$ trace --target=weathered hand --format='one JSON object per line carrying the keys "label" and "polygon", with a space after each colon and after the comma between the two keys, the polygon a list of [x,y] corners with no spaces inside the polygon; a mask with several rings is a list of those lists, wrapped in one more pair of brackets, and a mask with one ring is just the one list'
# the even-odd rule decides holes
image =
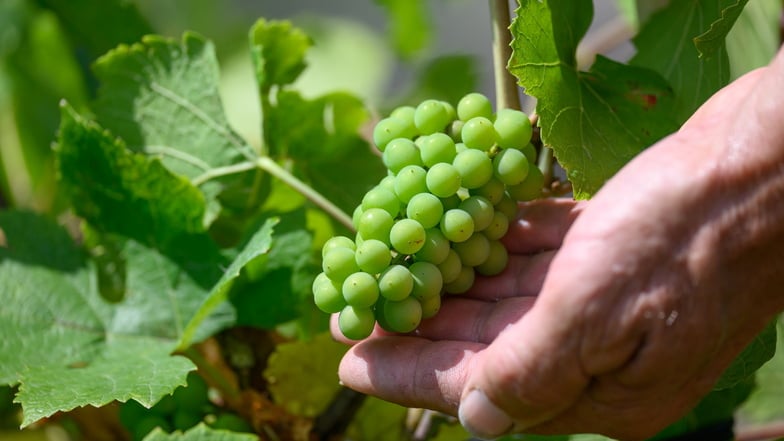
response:
{"label": "weathered hand", "polygon": [[349,387],[409,406],[427,407],[458,415],[462,423],[478,436],[491,437],[514,431],[538,433],[599,433],[622,439],[644,439],[683,415],[710,389],[726,367],[784,305],[784,181],[784,128],[780,122],[784,107],[784,55],[780,54],[771,66],[743,77],[714,96],[676,133],[643,152],[615,176],[588,204],[565,201],[538,201],[521,207],[520,219],[505,240],[513,255],[508,269],[498,277],[480,280],[467,296],[446,298],[439,316],[425,322],[414,336],[376,335],[353,346],[340,364],[340,378]]}

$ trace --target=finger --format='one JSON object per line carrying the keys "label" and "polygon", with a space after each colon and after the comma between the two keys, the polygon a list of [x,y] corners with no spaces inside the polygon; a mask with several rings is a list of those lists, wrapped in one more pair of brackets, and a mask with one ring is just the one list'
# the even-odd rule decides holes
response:
{"label": "finger", "polygon": [[339,376],[344,385],[358,391],[409,407],[427,408],[455,415],[467,373],[470,369],[471,361],[477,352],[481,351],[485,346],[479,343],[451,341],[434,341],[408,336],[386,336],[362,341],[353,346],[342,359],[339,369]]}
{"label": "finger", "polygon": [[515,297],[496,302],[485,302],[453,296],[446,296],[443,301],[441,309],[435,317],[424,320],[416,331],[417,336],[433,340],[448,340],[477,342],[487,344],[491,343],[502,331],[522,317],[534,305],[535,297]]}
{"label": "finger", "polygon": [[521,296],[535,296],[540,292],[551,261],[555,255],[554,250],[532,255],[510,255],[508,264],[502,273],[490,277],[477,275],[473,285],[463,296],[464,297],[488,301],[495,301],[506,298]]}
{"label": "finger", "polygon": [[566,233],[573,222],[581,212],[585,204],[576,202],[570,199],[562,198],[553,199],[551,198],[532,201],[520,204],[517,219],[510,221],[510,227],[503,241],[510,253],[517,253],[521,254],[538,252],[544,250],[551,250],[559,248]]}

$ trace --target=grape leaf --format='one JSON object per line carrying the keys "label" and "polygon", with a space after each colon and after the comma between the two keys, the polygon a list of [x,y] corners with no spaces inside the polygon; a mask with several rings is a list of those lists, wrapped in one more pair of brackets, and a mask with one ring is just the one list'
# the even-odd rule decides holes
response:
{"label": "grape leaf", "polygon": [[80,116],[68,105],[63,105],[60,130],[55,150],[61,183],[77,213],[101,230],[118,233],[145,243],[166,246],[179,236],[204,231],[205,202],[202,193],[183,177],[170,173],[158,159],[128,150],[121,139],[114,138],[97,124]]}
{"label": "grape leaf", "polygon": [[255,434],[241,433],[225,430],[218,430],[210,428],[202,422],[182,434],[182,432],[167,433],[159,428],[155,429],[146,436],[143,441],[257,441],[259,438]]}
{"label": "grape leaf", "polygon": [[773,357],[776,351],[776,344],[777,336],[776,321],[773,321],[758,335],[755,338],[733,362],[725,372],[714,387],[715,391],[730,388],[745,381],[750,377],[764,364]]}
{"label": "grape leaf", "polygon": [[778,420],[784,413],[784,375],[784,331],[784,318],[779,316],[777,345],[778,349],[772,359],[757,371],[755,377],[757,386],[747,401],[743,403],[739,410],[740,419],[746,422],[757,423],[765,423]]}
{"label": "grape leaf", "polygon": [[592,15],[592,2],[588,0],[571,1],[563,0],[522,0],[511,28],[513,53],[508,66],[529,95],[536,97],[542,138],[547,145],[551,146],[573,185],[575,198],[588,199],[619,169],[638,153],[678,127],[671,118],[672,94],[666,82],[656,73],[647,69],[621,64],[599,56],[589,72],[580,72],[575,61],[575,52],[580,39],[588,29]]}
{"label": "grape leaf", "polygon": [[[674,112],[678,122],[682,123],[708,98],[729,81],[729,64],[724,42],[725,37],[747,0],[690,0],[686,1],[673,1],[650,17],[633,41],[638,51],[629,64],[653,69],[669,81],[673,88],[676,101]],[[679,32],[661,32],[662,29],[677,29]]]}
{"label": "grape leaf", "polygon": [[[187,358],[169,355],[174,348],[178,313],[185,317],[193,313],[193,304],[181,300],[185,297],[206,295],[185,273],[174,277],[156,277],[147,271],[128,272],[128,285],[139,289],[127,297],[155,303],[164,294],[167,302],[159,302],[158,307],[168,311],[168,319],[152,320],[106,302],[99,296],[93,265],[60,226],[37,215],[14,212],[0,213],[0,226],[6,238],[12,238],[0,252],[0,336],[0,384],[20,384],[16,401],[22,404],[24,414],[23,425],[28,425],[41,418],[87,404],[101,406],[115,400],[124,401],[132,398],[149,407],[179,385],[184,385],[187,372],[195,367]],[[167,269],[177,266],[155,251],[137,244],[139,257],[148,267],[161,266],[158,275],[172,275]]]}
{"label": "grape leaf", "polygon": [[250,33],[250,43],[257,81],[262,95],[267,96],[272,86],[282,86],[292,83],[306,67],[305,55],[309,47],[313,44],[310,37],[287,21],[268,21],[260,18],[252,27]]}
{"label": "grape leaf", "polygon": [[729,55],[731,76],[733,79],[753,69],[767,65],[772,60],[779,48],[779,18],[782,12],[782,2],[775,0],[757,0],[746,5],[737,21],[728,34],[726,40],[727,51]]}
{"label": "grape leaf", "polygon": [[428,7],[428,2],[424,1],[396,0],[376,0],[377,3],[386,9],[388,16],[388,34],[396,51],[404,58],[411,58],[428,45],[432,39],[432,27],[430,23],[431,18]]}

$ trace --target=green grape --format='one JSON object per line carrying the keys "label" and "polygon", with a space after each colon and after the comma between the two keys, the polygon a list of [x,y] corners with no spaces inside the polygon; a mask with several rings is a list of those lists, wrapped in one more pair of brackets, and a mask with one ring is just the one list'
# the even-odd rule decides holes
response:
{"label": "green grape", "polygon": [[397,174],[395,184],[395,191],[399,199],[404,203],[408,203],[414,195],[428,191],[426,181],[427,173],[424,168],[418,166],[410,165],[405,167]]}
{"label": "green grape", "polygon": [[383,188],[390,191],[394,193],[394,186],[395,178],[394,174],[390,173],[379,181],[378,187]]}
{"label": "green grape", "polygon": [[406,214],[408,218],[418,221],[425,229],[431,228],[438,225],[444,211],[441,201],[437,196],[429,193],[420,193],[413,196],[408,203],[406,210]]}
{"label": "green grape", "polygon": [[361,214],[358,221],[357,226],[358,235],[364,240],[374,239],[379,240],[385,243],[389,243],[389,233],[394,223],[394,217],[390,215],[387,211],[377,208],[371,208]]}
{"label": "green grape", "polygon": [[474,233],[474,222],[472,216],[467,212],[459,208],[447,210],[441,220],[440,225],[441,230],[447,239],[454,243],[465,241]]}
{"label": "green grape", "polygon": [[529,143],[519,149],[524,153],[530,164],[536,164],[537,154],[536,148],[535,148],[533,144]]}
{"label": "green grape", "polygon": [[438,268],[442,275],[443,283],[446,284],[450,283],[457,279],[463,266],[458,254],[454,250],[450,248],[446,259],[441,263],[436,265]]}
{"label": "green grape", "polygon": [[347,304],[356,308],[369,308],[376,302],[379,296],[379,290],[377,281],[375,277],[368,273],[359,271],[349,275],[344,281],[342,287],[343,296]]}
{"label": "green grape", "polygon": [[437,265],[445,260],[450,249],[450,242],[444,235],[439,228],[431,228],[426,230],[426,238],[423,246],[415,255],[416,259],[419,261],[429,262]]}
{"label": "green grape", "polygon": [[530,142],[533,129],[529,118],[524,112],[512,109],[500,109],[497,113],[494,123],[494,128],[498,135],[498,144],[503,148],[521,148]]}
{"label": "green grape", "polygon": [[392,256],[388,245],[381,241],[374,239],[367,239],[357,248],[355,256],[358,265],[361,270],[367,273],[374,274],[380,273],[388,267],[391,261]]}
{"label": "green grape", "polygon": [[486,151],[496,144],[498,135],[495,131],[493,124],[488,118],[482,117],[475,117],[466,121],[461,131],[461,135],[462,141],[468,148]]}
{"label": "green grape", "polygon": [[160,428],[166,432],[171,432],[172,428],[169,422],[161,416],[157,415],[148,415],[136,423],[136,424],[132,429],[132,433],[134,441],[141,441],[147,435],[156,428]]}
{"label": "green grape", "polygon": [[374,128],[373,135],[373,140],[378,149],[383,152],[390,141],[397,138],[412,138],[415,134],[410,132],[404,121],[399,120],[395,118],[389,117],[379,121]]}
{"label": "green grape", "polygon": [[358,205],[354,210],[352,214],[352,223],[356,229],[357,228],[358,228],[360,216],[364,213],[363,212],[361,205]]}
{"label": "green grape", "polygon": [[375,316],[372,308],[360,308],[348,305],[340,313],[338,317],[338,326],[342,334],[347,338],[353,340],[360,340],[369,336],[373,331],[375,324]]}
{"label": "green grape", "polygon": [[200,423],[203,419],[203,415],[199,413],[193,413],[185,409],[178,409],[172,417],[172,425],[175,430],[183,431],[184,432]]}
{"label": "green grape", "polygon": [[393,265],[382,272],[378,279],[379,290],[382,297],[389,300],[396,301],[402,300],[410,295],[413,288],[414,281],[411,273],[408,268],[402,265]]}
{"label": "green grape", "polygon": [[506,267],[508,263],[509,257],[507,250],[501,242],[497,240],[493,240],[489,242],[489,254],[487,259],[481,264],[476,266],[475,269],[479,274],[486,276],[493,276],[501,273]]}
{"label": "green grape", "polygon": [[516,185],[522,182],[528,174],[529,170],[529,164],[527,159],[523,152],[513,149],[504,149],[496,155],[493,160],[494,176],[508,186]]}
{"label": "green grape", "polygon": [[475,279],[475,271],[473,267],[467,266],[463,266],[460,271],[458,276],[451,282],[444,285],[444,292],[451,294],[461,294],[466,292],[473,286]]}
{"label": "green grape", "polygon": [[319,309],[326,313],[337,313],[347,305],[342,294],[342,283],[333,281],[328,278],[323,272],[317,276],[312,285],[312,290],[314,298],[314,302]]}
{"label": "green grape", "polygon": [[457,118],[457,114],[456,109],[452,104],[447,101],[440,101],[444,108],[446,109],[448,118],[449,121],[456,120]]}
{"label": "green grape", "polygon": [[421,135],[427,135],[444,130],[451,120],[448,109],[440,101],[431,99],[421,102],[416,108],[414,116],[414,121],[417,129]]}
{"label": "green grape", "polygon": [[420,155],[422,162],[425,166],[430,167],[439,163],[451,163],[456,155],[456,150],[454,141],[447,135],[440,132],[418,138],[418,141],[422,140],[419,145],[420,151]]}
{"label": "green grape", "polygon": [[489,200],[481,196],[470,196],[461,202],[458,208],[470,214],[474,223],[474,231],[481,231],[488,227],[492,221],[495,210],[494,207]]}
{"label": "green grape", "polygon": [[490,203],[494,205],[501,201],[504,195],[505,187],[501,181],[495,178],[491,178],[487,183],[480,187],[472,190],[468,193],[472,195],[481,196],[490,201]]}
{"label": "green grape", "polygon": [[433,317],[439,312],[441,305],[441,295],[429,297],[419,302],[421,306],[422,314],[422,319],[425,319]]}
{"label": "green grape", "polygon": [[387,300],[381,304],[381,307],[377,314],[383,315],[382,325],[387,331],[401,333],[408,333],[414,331],[420,324],[422,317],[422,308],[419,302],[411,296],[399,301]]}
{"label": "green grape", "polygon": [[459,120],[455,120],[450,123],[447,129],[447,133],[450,137],[455,143],[459,143],[462,141],[461,136],[461,132],[464,125],[464,121]]}
{"label": "green grape", "polygon": [[469,149],[464,143],[460,142],[459,142],[455,144],[455,146],[457,154]]}
{"label": "green grape", "polygon": [[460,197],[456,193],[446,197],[440,197],[443,206],[445,211],[459,207],[459,206],[462,201]]}
{"label": "green grape", "polygon": [[544,176],[538,167],[531,166],[529,170],[527,177],[520,183],[516,185],[507,187],[507,191],[512,198],[519,201],[527,201],[535,199],[541,196],[542,188],[544,184]]}
{"label": "green grape", "polygon": [[322,248],[322,259],[326,254],[326,253],[332,249],[336,248],[341,247],[352,249],[357,249],[354,241],[348,237],[344,236],[334,236],[327,240],[324,244]]}
{"label": "green grape", "polygon": [[322,261],[322,269],[329,279],[337,282],[341,282],[351,274],[360,271],[355,260],[355,251],[344,247],[331,249],[324,257]]}
{"label": "green grape", "polygon": [[423,247],[426,236],[425,228],[418,222],[412,219],[400,219],[393,225],[389,236],[390,242],[393,248],[400,253],[410,255],[415,253]]}
{"label": "green grape", "polygon": [[467,121],[475,117],[483,117],[489,119],[491,119],[493,115],[492,105],[489,99],[483,94],[474,92],[475,93],[470,93],[461,98],[457,106],[457,115],[460,120]]}
{"label": "green grape", "polygon": [[441,198],[447,198],[454,195],[460,189],[462,180],[459,172],[453,165],[446,163],[439,163],[432,166],[426,173],[426,187],[432,194]]}
{"label": "green grape", "polygon": [[361,204],[362,210],[366,211],[371,208],[379,208],[385,210],[393,217],[397,216],[399,214],[401,207],[401,203],[394,192],[382,187],[376,186],[367,192],[363,198]]}
{"label": "green grape", "polygon": [[226,412],[219,414],[211,425],[213,429],[219,429],[235,432],[245,432],[249,433],[253,432],[253,428],[246,420],[235,414]]}
{"label": "green grape", "polygon": [[[200,415],[209,403],[208,394],[208,385],[201,376],[194,372],[189,372],[187,378],[187,386],[176,388],[172,395],[178,410],[184,410],[191,413]],[[322,279],[328,280],[325,275]]]}
{"label": "green grape", "polygon": [[501,201],[495,205],[496,210],[501,212],[511,221],[517,218],[518,206],[517,202],[508,195],[510,194],[505,194]]}
{"label": "green grape", "polygon": [[491,160],[484,151],[473,149],[468,149],[456,155],[453,165],[457,170],[461,177],[462,186],[468,189],[478,188],[486,184],[493,176],[493,165]]}
{"label": "green grape", "polygon": [[414,122],[415,108],[412,106],[402,106],[393,110],[389,115],[390,118],[394,118],[398,120],[406,126],[405,133],[412,135],[407,138],[412,138],[417,135],[417,130]]}
{"label": "green grape", "polygon": [[507,216],[501,211],[494,211],[493,218],[489,226],[481,232],[490,240],[498,240],[502,238],[507,232],[509,227],[509,221]]}
{"label": "green grape", "polygon": [[384,164],[393,174],[397,174],[400,170],[409,165],[423,165],[419,149],[414,142],[408,139],[399,138],[391,141],[387,146],[382,155],[382,160]]}
{"label": "green grape", "polygon": [[440,271],[436,265],[428,262],[415,262],[409,268],[414,280],[411,296],[420,301],[427,298],[440,295],[441,290],[443,286],[443,279]]}
{"label": "green grape", "polygon": [[460,258],[464,266],[469,266],[474,267],[485,262],[489,255],[490,251],[489,241],[482,233],[475,233],[465,241],[451,245]]}

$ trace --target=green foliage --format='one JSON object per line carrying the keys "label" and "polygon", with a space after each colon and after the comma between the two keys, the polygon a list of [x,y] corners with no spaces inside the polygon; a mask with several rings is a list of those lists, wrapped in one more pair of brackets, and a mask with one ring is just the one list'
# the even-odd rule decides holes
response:
{"label": "green foliage", "polygon": [[388,14],[389,30],[388,34],[396,51],[404,58],[411,58],[425,48],[430,43],[432,36],[430,21],[429,2],[425,1],[397,0],[374,0],[380,5],[385,8]]}
{"label": "green foliage", "polygon": [[213,429],[204,424],[200,424],[183,433],[177,432],[169,434],[160,429],[156,429],[143,439],[145,441],[254,441],[258,439],[256,435],[225,430]]}

